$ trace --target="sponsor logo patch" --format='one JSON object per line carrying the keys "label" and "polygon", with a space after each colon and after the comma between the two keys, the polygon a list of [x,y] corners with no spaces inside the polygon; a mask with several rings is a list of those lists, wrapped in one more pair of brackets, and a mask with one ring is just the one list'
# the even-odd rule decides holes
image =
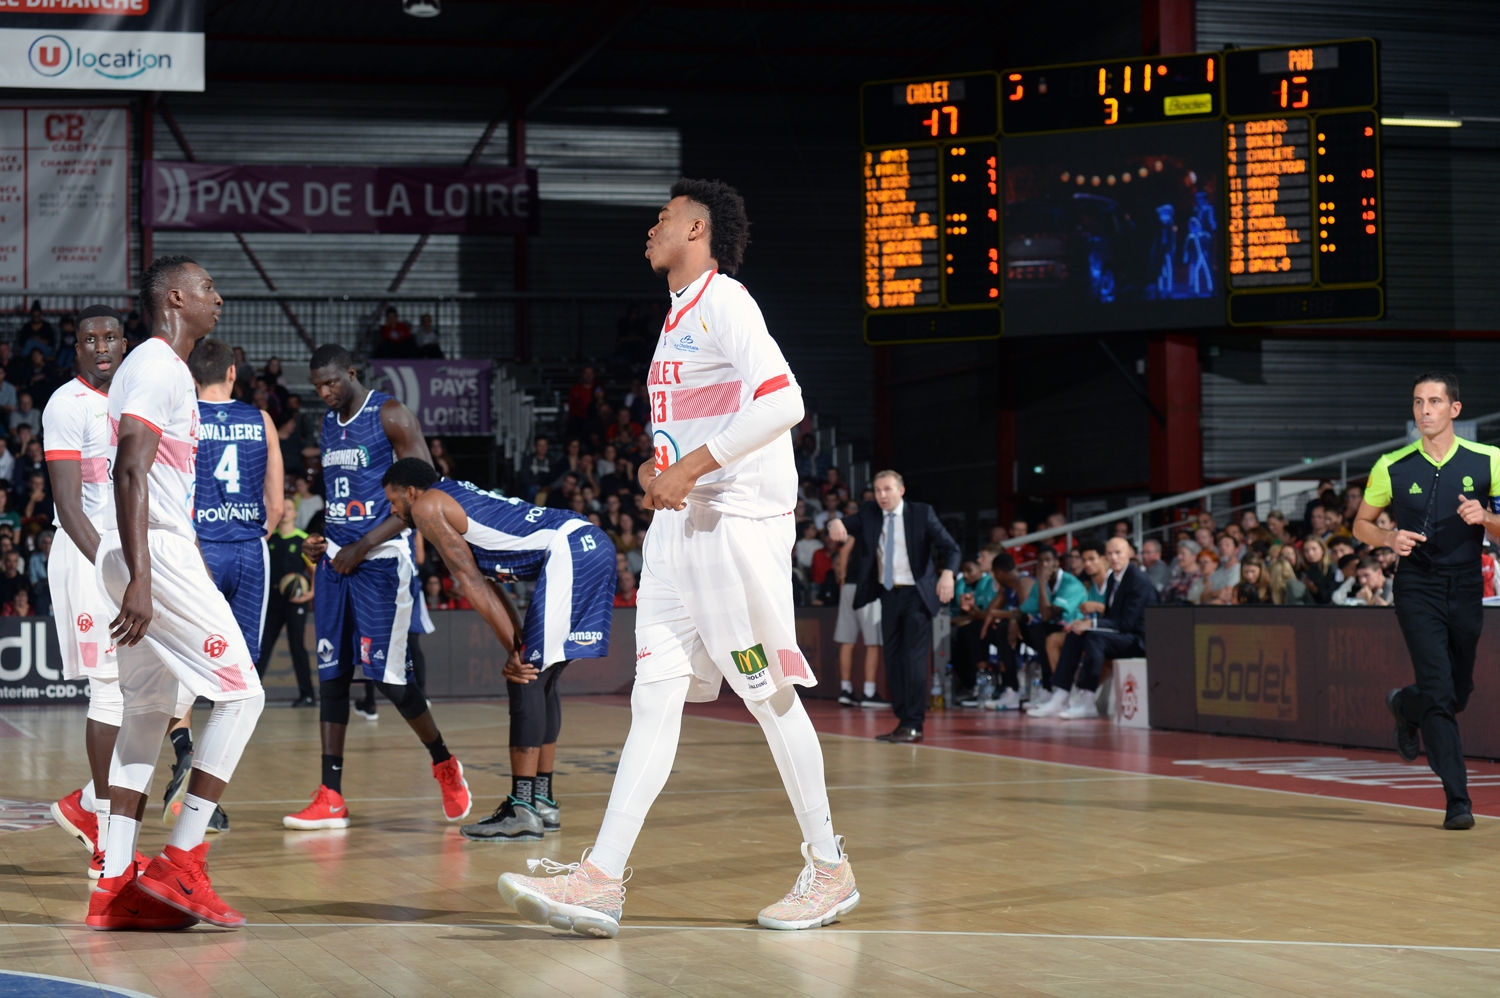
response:
{"label": "sponsor logo patch", "polygon": [[1409,494],[1417,495],[1424,494],[1418,483],[1414,482],[1410,485]]}
{"label": "sponsor logo patch", "polygon": [[372,638],[362,636],[360,639],[360,648],[361,662],[364,664],[370,664],[372,660],[371,656],[372,648]]}
{"label": "sponsor logo patch", "polygon": [[76,620],[77,627],[80,633],[86,633],[92,629],[94,622],[91,616],[86,613],[80,613]]}
{"label": "sponsor logo patch", "polygon": [[1462,480],[1462,487],[1465,492],[1473,491],[1475,487],[1474,479],[1471,476],[1465,475]]}
{"label": "sponsor logo patch", "polygon": [[573,643],[581,645],[589,645],[605,639],[602,631],[577,631],[568,633],[567,640]]}
{"label": "sponsor logo patch", "polygon": [[757,644],[748,649],[741,651],[731,651],[731,656],[738,672],[747,676],[753,676],[768,669],[769,665],[767,657],[761,644]]}
{"label": "sponsor logo patch", "polygon": [[320,663],[328,663],[333,660],[334,652],[332,642],[325,638],[319,640],[317,644],[316,653]]}
{"label": "sponsor logo patch", "polygon": [[[228,649],[228,641],[220,634],[210,634],[203,643],[203,650],[210,658],[215,659],[222,657]],[[244,689],[243,683],[237,688]]]}

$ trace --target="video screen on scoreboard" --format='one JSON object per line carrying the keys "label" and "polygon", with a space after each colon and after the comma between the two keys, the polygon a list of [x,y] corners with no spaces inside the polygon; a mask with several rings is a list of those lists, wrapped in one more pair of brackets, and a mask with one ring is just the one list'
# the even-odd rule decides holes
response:
{"label": "video screen on scoreboard", "polygon": [[1222,249],[1223,126],[1218,120],[1115,131],[1095,131],[1017,137],[1007,141],[1003,160],[1005,310],[1008,336],[1222,325],[1225,312]]}

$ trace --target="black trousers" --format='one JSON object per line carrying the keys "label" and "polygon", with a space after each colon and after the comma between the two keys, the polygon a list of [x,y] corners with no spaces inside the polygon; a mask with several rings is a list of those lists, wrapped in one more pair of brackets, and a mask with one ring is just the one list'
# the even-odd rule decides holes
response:
{"label": "black trousers", "polygon": [[1119,632],[1091,629],[1079,634],[1069,634],[1066,638],[1059,656],[1057,672],[1053,678],[1054,688],[1071,689],[1075,683],[1082,690],[1097,691],[1104,662],[1108,659],[1139,657],[1145,653],[1140,637]]}
{"label": "black trousers", "polygon": [[1468,801],[1466,772],[1456,715],[1464,709],[1474,688],[1473,671],[1482,625],[1482,577],[1477,565],[1459,572],[1424,571],[1404,561],[1394,581],[1394,608],[1414,667],[1415,682],[1399,693],[1394,704],[1406,720],[1419,725],[1430,768],[1442,781],[1449,801]]}
{"label": "black trousers", "polygon": [[308,604],[294,604],[274,590],[267,602],[265,625],[260,646],[260,657],[256,665],[259,675],[264,679],[273,651],[273,647],[283,628],[287,631],[288,648],[297,682],[300,698],[311,698],[314,694],[309,658],[305,645],[305,634]]}
{"label": "black trousers", "polygon": [[1049,690],[1053,689],[1053,679],[1051,662],[1046,651],[1046,641],[1047,637],[1062,630],[1062,625],[1052,622],[1036,621],[1025,624],[1022,629],[1025,642],[1036,654],[1040,669],[1043,688]]}
{"label": "black trousers", "polygon": [[921,730],[924,723],[928,692],[927,683],[932,641],[932,619],[915,586],[903,586],[890,590],[881,590],[883,652],[893,709],[900,726]]}

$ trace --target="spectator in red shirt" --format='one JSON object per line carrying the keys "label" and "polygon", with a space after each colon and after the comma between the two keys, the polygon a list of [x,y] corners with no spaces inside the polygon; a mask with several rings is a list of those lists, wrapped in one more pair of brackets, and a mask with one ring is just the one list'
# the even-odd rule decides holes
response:
{"label": "spectator in red shirt", "polygon": [[568,394],[568,425],[566,437],[580,437],[584,435],[586,425],[593,409],[595,394],[595,370],[589,365],[581,371],[580,380],[571,387]]}
{"label": "spectator in red shirt", "polygon": [[612,442],[625,442],[630,441],[643,432],[643,428],[637,423],[633,421],[631,412],[626,406],[621,406],[616,412],[616,420],[607,428],[606,439]]}
{"label": "spectator in red shirt", "polygon": [[1481,566],[1483,582],[1483,598],[1491,598],[1496,596],[1496,578],[1497,562],[1492,548],[1487,541],[1481,553]]}
{"label": "spectator in red shirt", "polygon": [[[1014,559],[1017,565],[1024,566],[1032,564],[1036,561],[1036,549],[1034,545],[1028,544],[1021,545],[1009,545],[1005,547],[1006,552]],[[1009,533],[1011,538],[1020,537],[1030,532],[1030,526],[1024,519],[1018,519],[1012,522]]]}
{"label": "spectator in red shirt", "polygon": [[814,588],[822,586],[834,565],[834,559],[839,551],[840,545],[833,542],[825,529],[822,533],[823,548],[815,552],[812,557],[810,573]]}
{"label": "spectator in red shirt", "polygon": [[637,593],[637,585],[635,576],[633,572],[627,570],[619,573],[616,592],[613,606],[618,607],[636,607]]}
{"label": "spectator in red shirt", "polygon": [[417,355],[416,344],[409,325],[399,319],[397,310],[393,307],[388,307],[385,313],[385,321],[379,331],[379,343],[372,355],[377,358],[411,358]]}

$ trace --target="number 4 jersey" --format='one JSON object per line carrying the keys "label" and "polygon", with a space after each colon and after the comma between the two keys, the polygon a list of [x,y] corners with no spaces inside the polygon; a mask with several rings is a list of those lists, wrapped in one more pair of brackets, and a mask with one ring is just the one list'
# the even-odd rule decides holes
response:
{"label": "number 4 jersey", "polygon": [[266,535],[266,513],[264,495],[268,450],[263,413],[253,406],[237,401],[198,401],[200,417],[197,467],[195,526],[201,541],[226,542],[260,539]]}
{"label": "number 4 jersey", "polygon": [[658,473],[704,444],[722,468],[700,477],[688,501],[739,516],[762,518],[786,514],[795,507],[797,479],[790,430],[804,418],[801,392],[776,341],[770,335],[759,308],[741,283],[711,270],[674,295],[655,351],[648,378],[655,463]]}

